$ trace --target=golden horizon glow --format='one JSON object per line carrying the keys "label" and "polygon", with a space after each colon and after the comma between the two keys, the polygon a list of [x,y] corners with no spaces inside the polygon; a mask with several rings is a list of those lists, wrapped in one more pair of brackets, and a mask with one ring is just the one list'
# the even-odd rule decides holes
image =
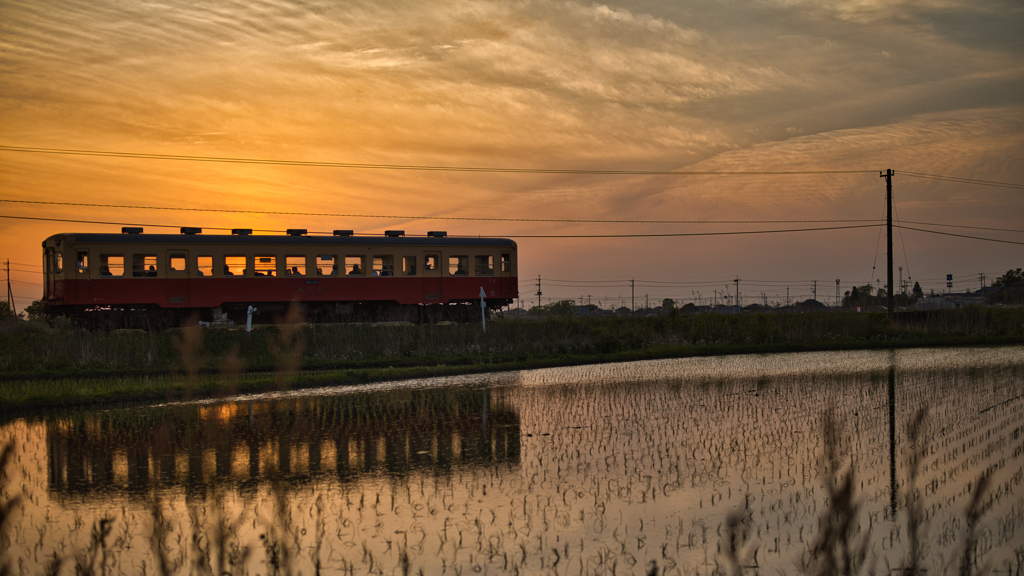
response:
{"label": "golden horizon glow", "polygon": [[[274,158],[331,162],[573,169],[750,170],[892,169],[1024,183],[1024,49],[1019,42],[1024,6],[993,0],[820,2],[777,0],[734,6],[639,3],[512,3],[447,0],[437,3],[226,2],[210,4],[127,4],[101,2],[0,2],[1,144],[203,156]],[[579,219],[820,219],[877,218],[883,213],[884,183],[874,175],[762,177],[689,177],[435,173],[55,156],[0,151],[0,198],[316,212]],[[815,277],[830,285],[841,277],[843,289],[880,278],[876,229],[784,235],[668,240],[521,240],[520,251],[525,298],[533,278],[667,278],[700,281],[742,277],[791,281],[806,295]],[[209,227],[352,229],[375,234],[391,228],[500,236],[721,230],[725,227],[465,222],[321,218],[2,205],[0,214]],[[1021,192],[899,177],[893,182],[902,219],[1018,229],[1024,209]],[[897,259],[919,279],[1001,272],[1023,265],[1021,247],[905,231]],[[107,226],[0,220],[5,259],[38,264],[40,240],[58,232],[111,230]],[[40,294],[38,274],[16,272],[18,310]],[[545,296],[578,299],[580,295],[552,287]],[[988,232],[979,235],[1020,241],[1021,234]],[[656,297],[690,298],[690,293],[665,293]]]}

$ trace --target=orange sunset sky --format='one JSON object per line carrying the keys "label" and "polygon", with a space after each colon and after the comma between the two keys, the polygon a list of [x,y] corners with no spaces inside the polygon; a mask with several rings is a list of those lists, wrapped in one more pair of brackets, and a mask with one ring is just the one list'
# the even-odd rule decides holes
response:
{"label": "orange sunset sky", "polygon": [[[896,237],[896,264],[926,289],[944,290],[946,273],[956,276],[955,289],[975,288],[1024,262],[1024,4],[1016,0],[824,0],[556,2],[431,1],[0,1],[0,147],[0,199],[189,208],[262,210],[377,216],[327,217],[58,206],[0,202],[0,259],[10,259],[18,310],[40,296],[40,241],[60,232],[118,231],[120,226],[14,219],[20,217],[211,227],[342,229],[379,234],[385,229],[510,237],[519,243],[521,295],[534,301],[536,275],[544,277],[544,300],[592,296],[593,303],[619,304],[630,295],[622,280],[636,277],[638,300],[708,298],[738,277],[745,304],[765,293],[769,301],[810,298],[813,279],[818,281],[818,299],[832,304],[836,290],[885,278],[884,238],[873,228],[763,235],[631,238],[530,238],[545,235],[664,234],[853,225],[824,223],[692,224],[487,221],[472,218],[579,220],[881,220],[886,187],[878,172],[892,167],[898,217],[918,228],[1016,242],[1002,243],[905,230]],[[131,153],[398,165],[640,171],[864,171],[852,174],[667,176],[422,171],[205,162],[29,153],[9,147],[114,151]],[[902,171],[1016,184],[1009,188],[904,176]]]}

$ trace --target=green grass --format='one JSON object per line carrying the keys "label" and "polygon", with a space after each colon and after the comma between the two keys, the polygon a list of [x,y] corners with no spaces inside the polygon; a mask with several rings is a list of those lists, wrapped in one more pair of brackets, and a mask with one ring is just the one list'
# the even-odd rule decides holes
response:
{"label": "green grass", "polygon": [[912,315],[890,325],[882,313],[830,313],[721,316],[715,315],[596,319],[563,317],[541,320],[493,320],[484,334],[478,324],[401,326],[365,325],[266,326],[247,334],[240,330],[194,328],[157,333],[134,331],[95,333],[23,323],[0,324],[0,411],[31,407],[170,399],[448,375],[620,361],[728,354],[908,347],[1024,343],[1024,309],[969,308]]}

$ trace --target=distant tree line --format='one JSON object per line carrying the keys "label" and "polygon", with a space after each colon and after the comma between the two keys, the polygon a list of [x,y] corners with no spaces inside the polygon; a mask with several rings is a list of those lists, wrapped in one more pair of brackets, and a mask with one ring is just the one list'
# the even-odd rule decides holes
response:
{"label": "distant tree line", "polygon": [[[874,307],[883,307],[888,305],[888,294],[886,289],[876,289],[869,284],[861,286],[855,286],[852,290],[846,291],[841,303],[843,308],[850,309]],[[905,307],[913,305],[916,301],[924,296],[920,283],[916,281],[910,294],[894,294],[895,305]]]}

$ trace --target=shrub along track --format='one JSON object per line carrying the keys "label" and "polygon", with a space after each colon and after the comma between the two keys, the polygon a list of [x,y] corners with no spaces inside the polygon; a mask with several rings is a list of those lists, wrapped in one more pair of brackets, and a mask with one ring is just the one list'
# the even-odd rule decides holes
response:
{"label": "shrub along track", "polygon": [[28,323],[0,324],[0,412],[18,412],[31,408],[206,398],[236,394],[442,376],[611,362],[732,354],[943,346],[1024,344],[1024,309],[969,308],[958,310],[900,314],[890,326],[884,313],[826,313],[728,316],[671,314],[658,317],[602,318],[553,317],[539,320],[493,320],[484,334],[479,325],[273,325],[248,334],[240,330],[188,328],[159,333],[135,331],[92,333]]}

